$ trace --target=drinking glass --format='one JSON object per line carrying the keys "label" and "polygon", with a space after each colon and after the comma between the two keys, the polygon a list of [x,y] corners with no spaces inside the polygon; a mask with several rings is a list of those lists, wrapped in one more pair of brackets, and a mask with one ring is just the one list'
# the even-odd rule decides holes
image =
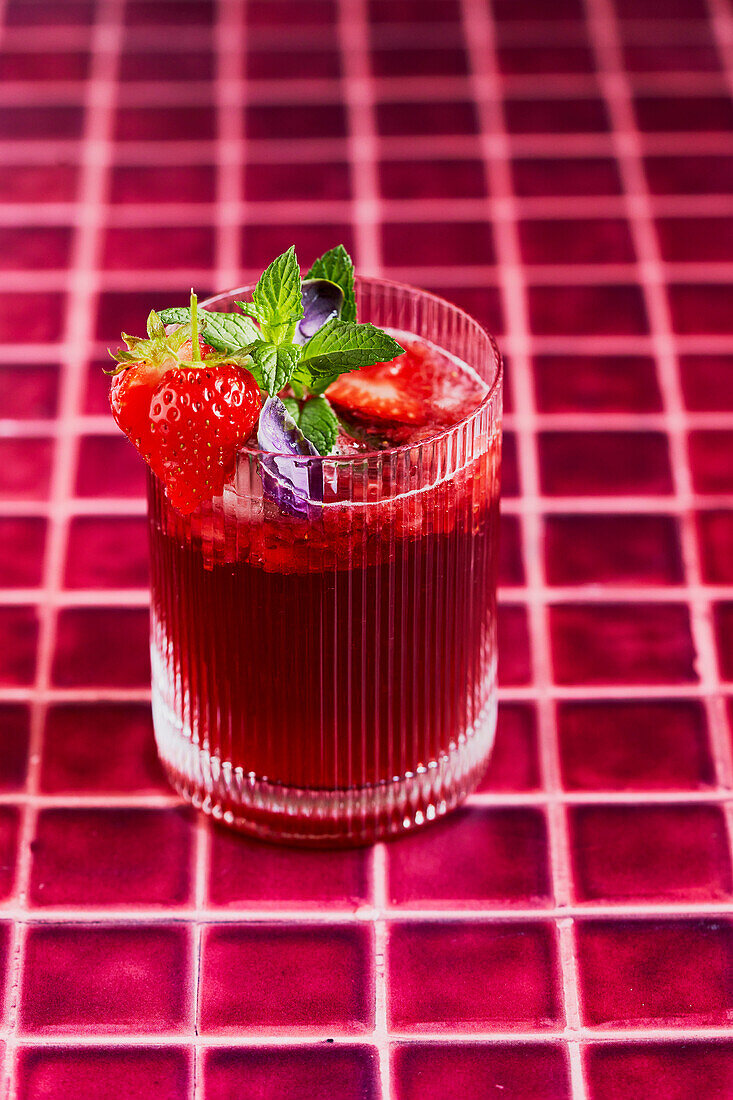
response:
{"label": "drinking glass", "polygon": [[[489,759],[496,726],[496,573],[503,367],[494,341],[467,313],[431,294],[381,279],[357,278],[356,292],[359,320],[423,338],[469,366],[489,389],[472,415],[424,441],[342,457],[277,456],[242,445],[231,485],[188,517],[173,510],[154,475],[149,475],[149,526],[152,569],[151,632],[153,718],[159,754],[172,784],[186,799],[222,821],[269,840],[323,846],[359,845],[427,823],[453,808],[475,787]],[[228,312],[253,289],[245,286],[206,301],[202,308]]]}

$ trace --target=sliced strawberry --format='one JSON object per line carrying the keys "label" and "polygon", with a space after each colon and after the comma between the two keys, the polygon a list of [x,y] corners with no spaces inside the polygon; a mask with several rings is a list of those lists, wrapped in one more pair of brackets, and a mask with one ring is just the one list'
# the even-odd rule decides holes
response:
{"label": "sliced strawberry", "polygon": [[381,363],[339,376],[328,388],[327,397],[340,410],[364,421],[419,426],[426,423],[426,406],[415,391],[414,366],[406,354],[388,363]]}
{"label": "sliced strawberry", "polygon": [[220,494],[233,470],[238,445],[250,434],[259,414],[261,403],[260,392],[250,372],[230,361],[210,369],[206,365],[168,369],[153,393],[150,409],[154,456],[171,503],[184,514],[192,511],[202,502]]}

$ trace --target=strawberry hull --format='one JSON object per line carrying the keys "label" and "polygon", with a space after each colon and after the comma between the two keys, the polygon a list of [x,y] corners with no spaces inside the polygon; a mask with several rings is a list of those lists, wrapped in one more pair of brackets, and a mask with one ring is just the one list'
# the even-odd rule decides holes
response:
{"label": "strawberry hull", "polygon": [[188,517],[175,512],[154,475],[149,478],[152,601],[153,708],[158,749],[171,781],[187,798],[224,821],[271,840],[316,845],[363,844],[435,818],[457,804],[479,781],[492,747],[496,716],[496,582],[501,394],[497,384],[469,417],[437,437],[401,448],[346,457],[299,459],[324,489],[302,514],[281,507],[268,493],[266,456],[241,449],[232,486]]}

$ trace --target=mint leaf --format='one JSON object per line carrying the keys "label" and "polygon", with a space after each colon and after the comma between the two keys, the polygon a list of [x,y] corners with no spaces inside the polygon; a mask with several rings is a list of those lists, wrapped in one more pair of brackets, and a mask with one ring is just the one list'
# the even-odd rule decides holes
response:
{"label": "mint leaf", "polygon": [[300,407],[298,401],[293,398],[282,398],[282,403],[293,420],[297,424],[299,423],[300,415]]}
{"label": "mint leaf", "polygon": [[301,432],[311,441],[322,456],[330,454],[338,437],[339,423],[335,413],[327,399],[323,396],[318,396],[310,399],[303,405],[298,422]]}
{"label": "mint leaf", "polygon": [[324,279],[334,283],[340,287],[344,294],[344,302],[340,314],[341,320],[355,322],[357,316],[354,289],[354,266],[350,256],[344,246],[340,244],[327,252],[314,263],[305,277],[307,279]]}
{"label": "mint leaf", "polygon": [[236,303],[256,317],[262,328],[262,336],[268,343],[287,344],[292,342],[296,323],[304,315],[301,293],[301,278],[294,246],[272,262],[263,273],[254,289],[252,303]]}
{"label": "mint leaf", "polygon": [[[202,310],[198,315],[199,325],[207,343],[218,351],[227,352],[237,351],[260,338],[259,331],[251,319],[236,313],[217,313]],[[160,317],[163,324],[187,324],[191,321],[190,308],[171,308],[161,311]]]}
{"label": "mint leaf", "polygon": [[296,378],[308,385],[315,392],[322,392],[340,374],[377,363],[390,361],[403,352],[403,348],[389,335],[369,323],[359,324],[335,318],[318,330],[303,347]]}
{"label": "mint leaf", "polygon": [[271,396],[275,396],[279,391],[289,383],[297,366],[301,351],[300,345],[286,345],[274,346],[262,340],[257,340],[246,349],[252,357],[254,369],[252,372],[258,382]]}

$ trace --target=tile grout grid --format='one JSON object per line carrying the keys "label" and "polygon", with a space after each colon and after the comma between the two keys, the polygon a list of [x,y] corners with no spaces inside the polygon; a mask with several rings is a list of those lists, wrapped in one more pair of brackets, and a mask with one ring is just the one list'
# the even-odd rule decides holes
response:
{"label": "tile grout grid", "polygon": [[[28,0],[7,0],[0,51],[0,104],[37,122],[0,122],[0,151],[30,181],[67,164],[77,173],[76,187],[9,196],[0,182],[0,245],[19,270],[0,260],[0,289],[21,303],[30,293],[66,294],[63,319],[21,342],[0,309],[0,381],[61,364],[58,413],[0,400],[0,570],[0,624],[22,656],[0,654],[0,722],[28,713],[26,781],[4,784],[0,744],[0,957],[5,944],[4,1096],[32,1096],[55,1051],[80,1070],[97,1051],[99,1071],[132,1048],[170,1077],[169,1095],[208,1100],[236,1092],[245,1075],[285,1072],[306,1093],[336,1051],[354,1097],[411,1100],[414,1069],[441,1100],[461,1077],[478,1093],[503,1080],[515,1096],[600,1100],[632,1077],[639,1095],[685,1071],[677,1052],[683,1039],[713,1061],[689,1080],[720,1080],[733,1093],[733,1008],[720,976],[733,959],[731,695],[733,688],[733,573],[720,556],[733,549],[733,484],[722,457],[733,443],[730,376],[733,336],[724,308],[701,300],[731,283],[733,252],[723,224],[732,212],[730,94],[733,78],[731,16],[719,0],[680,0],[696,19],[629,18],[629,0],[566,1],[569,18],[537,20],[534,0],[516,0],[527,17],[507,20],[505,0],[423,0],[314,0],[315,26],[294,29],[292,0],[177,4],[200,22],[171,31],[160,3],[150,24],[166,38],[164,51],[144,23],[153,7],[138,0],[95,0],[90,27],[28,25]],[[233,848],[205,819],[187,816],[159,778],[87,788],[62,741],[64,715],[86,713],[85,762],[94,768],[93,714],[126,724],[150,695],[126,653],[140,646],[148,589],[91,557],[84,583],[70,580],[79,523],[141,523],[145,504],[90,375],[124,316],[167,293],[243,283],[258,273],[263,240],[273,253],[306,227],[324,249],[348,232],[360,269],[434,287],[496,325],[508,360],[507,465],[518,483],[503,502],[505,528],[514,522],[519,571],[499,584],[507,668],[499,694],[502,711],[532,715],[536,777],[506,787],[489,780],[455,821],[413,840],[346,858],[302,888],[297,859],[268,855],[248,842]],[[582,747],[568,748],[575,715],[646,707],[669,723],[670,707],[699,726],[699,750],[713,770],[686,758],[655,761],[682,769],[677,780],[620,777],[610,756],[593,780],[573,778]],[[664,574],[590,576],[585,582],[559,569],[578,522],[603,560],[599,523],[643,518],[671,526],[681,560]],[[286,952],[295,999],[306,1003],[312,935],[329,937],[335,1017],[294,1009],[234,1008],[260,958]],[[610,372],[648,360],[655,397],[648,405],[584,405],[592,376],[582,375],[574,403],[549,408],[541,368],[562,388],[561,368],[586,356],[614,357]],[[161,1007],[155,1019],[121,966],[117,977],[132,1006],[126,1023],[83,1018],[108,978],[93,969],[94,935],[111,935],[134,971],[140,936]],[[92,838],[112,816],[123,838],[140,826],[141,883],[132,886],[107,862]],[[581,174],[595,161],[619,179],[600,194],[552,193],[552,180],[528,194],[555,166]],[[2,555],[3,539],[37,521],[46,526],[45,557],[35,575]],[[554,102],[565,112],[598,101],[608,122],[573,132],[526,120]],[[54,959],[73,959],[75,935],[91,954],[89,985],[73,993],[82,1006],[68,1010]],[[82,821],[95,858],[85,898],[52,830],[74,842]],[[629,248],[601,236],[592,258],[548,244],[559,225],[570,244],[600,223],[621,223]],[[663,975],[681,968],[689,1005],[655,995],[638,963],[651,950]],[[276,111],[304,106],[316,117],[342,107],[343,128],[279,132]],[[661,665],[601,667],[604,632],[625,631],[641,665],[659,650]],[[180,822],[186,836],[161,859],[163,888],[143,878],[164,822]],[[672,174],[701,157],[716,165],[711,185],[659,184],[664,161]],[[212,174],[193,201],[171,199],[169,169]],[[100,646],[120,646],[122,673],[90,652],[81,632],[100,621]],[[78,128],[31,140],[47,111],[79,113]],[[24,609],[39,609],[34,672],[23,672]],[[170,80],[164,53],[209,66],[210,76]],[[56,1008],[38,994],[38,944],[47,951]],[[175,113],[201,107],[212,124],[181,135]],[[714,403],[691,371],[705,359],[723,389]],[[473,943],[500,975],[471,984]],[[453,112],[450,126],[421,129],[420,116],[442,104]],[[141,114],[153,100],[172,132],[147,131]],[[162,261],[141,259],[141,234],[161,234]],[[630,321],[578,324],[582,313],[614,308]],[[252,66],[257,57],[294,67],[277,81]],[[84,4],[49,0],[49,15],[83,17]],[[664,219],[701,244],[676,253]],[[643,617],[667,616],[673,641],[649,633]],[[670,126],[663,103],[674,98],[694,121]],[[359,1008],[338,985],[344,966],[366,1001]],[[18,228],[40,240],[40,271],[26,255]],[[660,48],[678,53],[676,70],[643,63]],[[593,466],[591,448],[605,440],[612,477]],[[437,974],[421,974],[412,954],[433,950]],[[586,53],[583,71],[562,71],[569,48]],[[53,77],[73,64],[77,52],[91,64],[79,77]],[[520,937],[513,971],[500,969],[512,935]],[[491,227],[496,256],[481,251],[481,226]],[[522,978],[537,991],[531,1009],[520,1005]],[[465,102],[476,120],[462,133],[455,121]],[[610,954],[621,977],[599,970],[598,954]],[[299,58],[312,55],[316,77],[298,75]],[[623,859],[637,877],[635,892],[622,886]],[[178,960],[166,974],[154,968],[167,950]],[[2,895],[5,850],[16,874]],[[79,480],[86,455],[97,454],[89,482]],[[730,535],[702,536],[730,516]],[[591,827],[607,866],[586,847]],[[458,850],[474,851],[475,866],[459,864]],[[259,870],[272,894],[247,883]],[[185,888],[172,883],[177,851]],[[157,56],[162,72],[151,78],[147,56]],[[678,657],[675,629],[690,640]],[[659,887],[645,894],[644,867]],[[418,228],[433,246],[419,254]],[[551,557],[550,532],[565,539]],[[395,73],[395,56],[416,73]],[[557,294],[582,296],[568,309]]]}

